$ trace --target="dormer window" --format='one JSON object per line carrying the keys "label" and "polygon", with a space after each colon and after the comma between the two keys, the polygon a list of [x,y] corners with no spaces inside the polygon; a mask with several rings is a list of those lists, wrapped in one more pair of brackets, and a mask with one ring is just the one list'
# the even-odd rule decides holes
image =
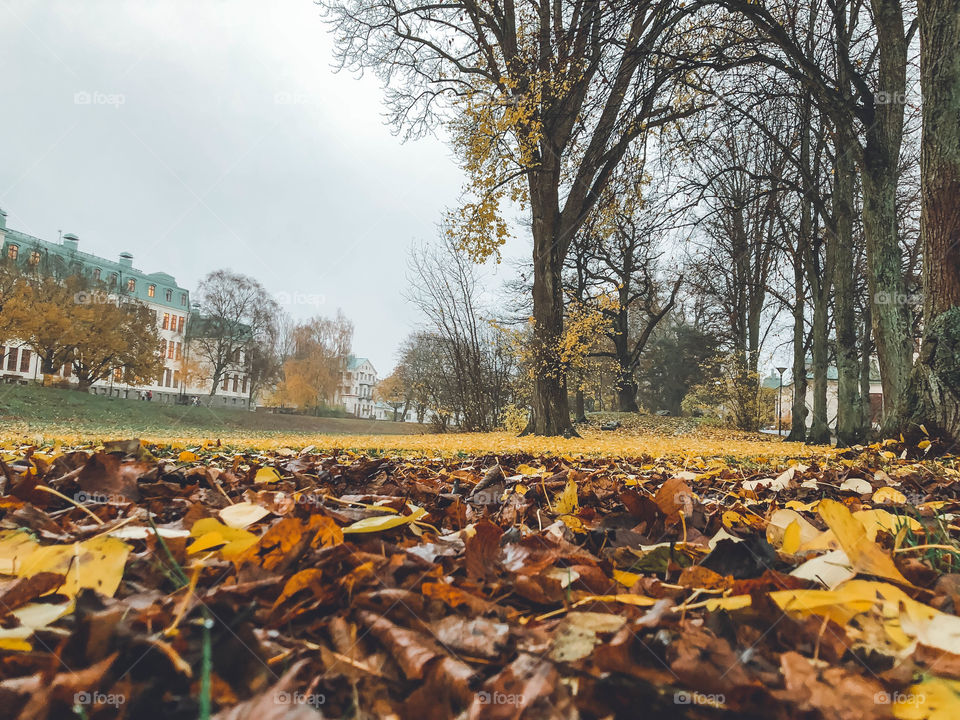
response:
{"label": "dormer window", "polygon": [[128,279],[127,284],[127,291],[130,292],[135,292],[136,288],[136,283],[135,279],[130,278],[132,279]]}
{"label": "dormer window", "polygon": [[148,297],[152,297],[151,298],[155,297],[156,293],[156,286],[152,284],[150,286],[149,284],[147,291]]}
{"label": "dormer window", "polygon": [[165,292],[165,300],[168,302],[172,301],[172,290],[170,289],[166,289]]}
{"label": "dormer window", "polygon": [[19,246],[11,243],[8,247],[7,255],[10,260],[17,260],[19,250]]}
{"label": "dormer window", "polygon": [[40,252],[37,250],[32,250],[30,254],[29,261],[30,265],[35,265],[39,264],[41,256]]}
{"label": "dormer window", "polygon": [[115,273],[111,273],[109,283],[110,287],[116,287],[119,278],[118,274],[114,272]]}
{"label": "dormer window", "polygon": [[187,293],[183,292],[185,293],[181,293],[180,298],[181,305],[185,307],[187,304]]}

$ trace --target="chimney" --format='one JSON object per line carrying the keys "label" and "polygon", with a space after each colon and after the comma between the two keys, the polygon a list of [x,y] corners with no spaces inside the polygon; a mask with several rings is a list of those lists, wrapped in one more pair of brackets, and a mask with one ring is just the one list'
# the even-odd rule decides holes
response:
{"label": "chimney", "polygon": [[71,251],[76,251],[77,249],[79,239],[74,233],[68,233],[63,236],[62,241],[62,245],[66,248]]}
{"label": "chimney", "polygon": [[119,257],[119,264],[124,267],[130,268],[132,267],[133,255],[128,252],[122,252]]}

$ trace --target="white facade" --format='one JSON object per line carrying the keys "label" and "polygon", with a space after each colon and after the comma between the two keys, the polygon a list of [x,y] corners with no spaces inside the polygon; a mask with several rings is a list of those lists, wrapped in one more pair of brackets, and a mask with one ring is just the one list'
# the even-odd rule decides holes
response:
{"label": "white facade", "polygon": [[377,404],[373,398],[373,392],[377,382],[377,373],[371,362],[366,358],[360,358],[350,355],[345,369],[341,372],[341,380],[337,395],[336,402],[344,407],[348,413],[359,418],[366,418],[377,419]]}

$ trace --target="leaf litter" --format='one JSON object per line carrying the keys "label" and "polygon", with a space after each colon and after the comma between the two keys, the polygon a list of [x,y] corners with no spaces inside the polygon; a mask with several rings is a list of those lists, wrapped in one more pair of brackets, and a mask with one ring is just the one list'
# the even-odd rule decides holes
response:
{"label": "leaf litter", "polygon": [[424,457],[309,448],[235,451],[210,443],[184,448],[131,441],[63,447],[7,446],[0,461],[0,697],[3,717],[18,718],[409,718],[621,718],[644,717],[960,718],[960,535],[956,461],[890,441],[814,458],[649,457],[613,458],[517,454]]}

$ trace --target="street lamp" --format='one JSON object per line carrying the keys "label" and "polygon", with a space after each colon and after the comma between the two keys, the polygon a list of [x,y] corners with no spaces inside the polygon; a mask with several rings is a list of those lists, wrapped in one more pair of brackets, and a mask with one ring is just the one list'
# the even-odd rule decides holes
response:
{"label": "street lamp", "polygon": [[778,400],[777,404],[778,408],[778,436],[782,437],[782,396],[783,374],[787,368],[786,367],[778,366],[776,368],[779,373]]}

